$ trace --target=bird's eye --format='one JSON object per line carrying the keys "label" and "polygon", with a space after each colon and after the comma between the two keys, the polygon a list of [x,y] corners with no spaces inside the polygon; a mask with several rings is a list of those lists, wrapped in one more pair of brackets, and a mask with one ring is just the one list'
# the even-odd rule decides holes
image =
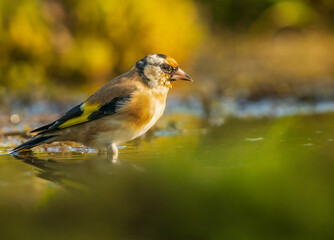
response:
{"label": "bird's eye", "polygon": [[172,67],[171,66],[166,64],[162,64],[161,67],[161,68],[164,72],[168,73],[172,71]]}

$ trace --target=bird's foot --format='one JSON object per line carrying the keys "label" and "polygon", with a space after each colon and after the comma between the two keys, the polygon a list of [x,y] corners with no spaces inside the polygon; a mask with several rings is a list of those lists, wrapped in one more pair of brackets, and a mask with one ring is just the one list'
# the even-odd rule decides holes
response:
{"label": "bird's foot", "polygon": [[107,154],[108,160],[112,162],[113,163],[117,163],[118,161],[118,149],[116,145],[112,143],[107,146]]}

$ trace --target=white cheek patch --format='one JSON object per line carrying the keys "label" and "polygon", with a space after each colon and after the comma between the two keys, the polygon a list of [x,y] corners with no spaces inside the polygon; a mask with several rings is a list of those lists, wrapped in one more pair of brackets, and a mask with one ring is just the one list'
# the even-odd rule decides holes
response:
{"label": "white cheek patch", "polygon": [[159,68],[161,67],[149,65],[144,68],[144,73],[147,78],[152,81],[157,82],[159,81],[162,76],[163,73],[161,69]]}
{"label": "white cheek patch", "polygon": [[143,72],[146,78],[149,80],[148,85],[152,88],[160,86],[166,82],[167,78],[166,74],[163,71],[160,66],[164,63],[165,63],[165,59],[160,56],[156,54],[151,54],[146,57],[146,61],[147,63],[145,67],[144,68]]}

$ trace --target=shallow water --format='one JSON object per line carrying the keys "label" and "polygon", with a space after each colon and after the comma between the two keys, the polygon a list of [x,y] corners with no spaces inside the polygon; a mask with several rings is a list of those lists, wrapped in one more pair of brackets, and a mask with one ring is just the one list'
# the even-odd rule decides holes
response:
{"label": "shallow water", "polygon": [[186,123],[150,132],[146,137],[120,146],[119,154],[120,162],[112,163],[90,151],[65,151],[42,152],[18,159],[6,154],[8,148],[0,147],[0,209],[2,213],[0,219],[2,234],[6,239],[19,238],[25,233],[25,239],[35,239],[37,235],[47,239],[146,239],[327,239],[333,238],[334,212],[334,157],[334,114],[319,114],[274,118],[241,119],[231,118],[224,119],[224,124],[213,125],[197,116],[186,115],[182,117]]}

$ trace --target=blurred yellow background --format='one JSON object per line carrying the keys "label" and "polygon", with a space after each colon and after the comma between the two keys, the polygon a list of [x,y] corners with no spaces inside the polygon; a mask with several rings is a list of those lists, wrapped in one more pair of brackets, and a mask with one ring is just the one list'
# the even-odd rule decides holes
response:
{"label": "blurred yellow background", "polygon": [[[129,70],[137,60],[150,53],[163,53],[174,57],[180,64],[196,81],[191,90],[203,98],[221,96],[255,99],[265,97],[330,98],[333,92],[329,89],[333,87],[334,59],[330,51],[334,45],[333,27],[334,23],[334,2],[329,0],[258,0],[244,1],[222,0],[179,0],[145,1],[125,0],[121,2],[114,0],[16,0],[18,1],[0,1],[0,98],[2,102],[11,97],[25,100],[48,99],[64,99],[64,95],[89,94],[117,75]],[[182,85],[172,92],[186,92]]]}

